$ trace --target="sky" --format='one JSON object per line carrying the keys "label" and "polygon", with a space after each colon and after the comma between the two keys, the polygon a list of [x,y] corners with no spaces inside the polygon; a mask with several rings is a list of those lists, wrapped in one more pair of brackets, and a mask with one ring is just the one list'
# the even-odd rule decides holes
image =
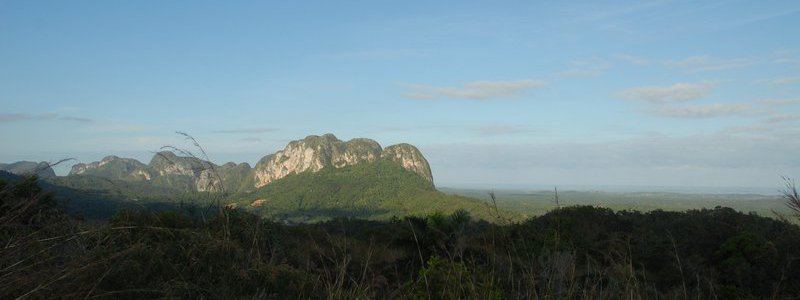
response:
{"label": "sky", "polygon": [[191,147],[176,130],[193,135],[215,162],[256,162],[263,156],[282,149],[289,141],[330,132],[343,140],[360,137],[372,138],[384,146],[404,142],[416,145],[428,159],[438,186],[585,185],[746,187],[782,187],[781,176],[800,177],[800,1],[190,1],[5,1],[0,3],[0,163],[23,160],[46,161],[75,158],[55,169],[65,175],[72,163],[96,161],[110,154],[147,161],[164,145]]}

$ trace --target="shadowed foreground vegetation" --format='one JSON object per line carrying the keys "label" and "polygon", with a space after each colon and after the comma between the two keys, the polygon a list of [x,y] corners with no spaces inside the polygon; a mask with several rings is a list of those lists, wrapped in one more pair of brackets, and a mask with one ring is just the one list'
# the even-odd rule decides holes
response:
{"label": "shadowed foreground vegetation", "polygon": [[467,211],[380,221],[337,219],[315,224],[284,225],[239,210],[219,210],[209,216],[191,208],[156,212],[141,210],[122,210],[106,223],[86,224],[64,215],[51,194],[43,193],[33,178],[14,184],[0,183],[0,294],[4,298],[96,298],[119,299],[163,298],[331,298],[335,299],[382,298],[462,299],[466,298],[615,299],[717,299],[756,298],[795,299],[800,293],[800,227],[787,222],[721,208],[671,212],[657,210],[646,213],[580,206],[555,209],[542,216],[514,224],[497,215],[494,223],[472,219]]}

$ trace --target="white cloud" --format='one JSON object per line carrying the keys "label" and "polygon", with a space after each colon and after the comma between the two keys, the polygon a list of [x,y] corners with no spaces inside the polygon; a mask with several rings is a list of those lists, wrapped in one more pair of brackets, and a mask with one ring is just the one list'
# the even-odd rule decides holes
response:
{"label": "white cloud", "polygon": [[666,117],[695,119],[735,116],[750,115],[757,113],[752,106],[748,104],[739,103],[733,104],[725,104],[717,103],[715,104],[680,106],[675,107],[669,106],[663,106],[647,109],[646,112],[656,115]]}
{"label": "white cloud", "polygon": [[701,98],[706,96],[711,92],[713,85],[709,83],[677,83],[670,86],[661,87],[659,86],[648,86],[631,88],[618,92],[617,95],[623,98],[631,100],[643,101],[651,103],[664,103],[685,102]]}
{"label": "white cloud", "polygon": [[512,97],[521,95],[528,90],[542,87],[547,83],[543,81],[532,79],[523,79],[521,80],[499,81],[477,81],[468,83],[460,87],[441,87],[413,84],[406,84],[407,91],[406,96],[410,98],[419,99],[454,98],[459,99],[489,100],[491,99]]}
{"label": "white cloud", "polygon": [[58,120],[74,122],[87,123],[93,121],[88,118],[65,116],[60,116],[59,114],[51,113],[39,114],[17,113],[0,113],[0,122],[12,122],[23,121],[46,120]]}
{"label": "white cloud", "polygon": [[786,85],[796,83],[800,83],[800,76],[795,76],[791,77],[778,77],[769,79],[759,80],[758,82],[762,83],[766,83],[772,85]]}
{"label": "white cloud", "polygon": [[573,61],[569,63],[572,66],[568,69],[557,73],[556,75],[560,77],[592,77],[597,76],[602,74],[612,66],[608,64],[603,62],[579,61]]}
{"label": "white cloud", "polygon": [[574,68],[558,72],[556,75],[560,77],[594,77],[602,74],[605,69],[583,69]]}
{"label": "white cloud", "polygon": [[261,142],[262,140],[261,138],[257,137],[244,137],[246,138],[241,138],[240,141],[249,142]]}
{"label": "white cloud", "polygon": [[772,62],[778,64],[796,65],[800,64],[800,58],[798,55],[798,51],[787,49],[782,49],[780,50],[774,51],[771,55]]}
{"label": "white cloud", "polygon": [[490,125],[488,126],[484,126],[477,129],[478,134],[482,136],[495,136],[513,134],[526,133],[535,132],[537,131],[530,128],[512,125]]}
{"label": "white cloud", "polygon": [[428,55],[426,51],[419,49],[372,49],[368,50],[363,50],[343,52],[325,54],[317,56],[317,57],[325,59],[342,59],[365,60],[374,60],[395,59],[411,57],[420,57]]}
{"label": "white cloud", "polygon": [[800,104],[800,97],[795,98],[773,99],[765,99],[758,101],[761,103],[765,105],[776,106],[784,106]]}
{"label": "white cloud", "polygon": [[800,120],[800,114],[779,114],[773,116],[766,120],[766,123],[772,123],[770,124],[779,123],[791,122]]}
{"label": "white cloud", "polygon": [[648,59],[629,54],[622,53],[620,54],[614,55],[619,59],[631,64],[638,65],[644,65],[649,64],[650,61]]}
{"label": "white cloud", "polygon": [[705,56],[693,56],[682,60],[674,61],[665,61],[664,65],[670,68],[682,69],[688,72],[697,72],[714,71],[738,68],[749,66],[754,64],[757,62],[750,58],[743,58],[721,59],[712,57],[707,55]]}
{"label": "white cloud", "polygon": [[218,133],[227,133],[231,134],[248,133],[263,133],[277,131],[277,129],[273,128],[241,128],[239,129],[218,130],[213,132]]}

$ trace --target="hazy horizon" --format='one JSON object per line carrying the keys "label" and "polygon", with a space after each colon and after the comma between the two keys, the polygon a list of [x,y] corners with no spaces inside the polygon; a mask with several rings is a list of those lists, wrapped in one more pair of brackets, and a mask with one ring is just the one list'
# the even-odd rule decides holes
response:
{"label": "hazy horizon", "polygon": [[[666,0],[551,3],[467,3],[463,2],[411,3],[281,3],[246,1],[224,6],[202,1],[183,2],[5,1],[0,4],[0,89],[0,140],[0,162],[54,161],[71,156],[86,164],[111,154],[147,162],[164,144],[190,148],[175,131],[187,132],[197,138],[216,164],[229,161],[255,163],[263,156],[282,149],[288,141],[331,132],[343,140],[361,137],[374,139],[383,146],[404,142],[417,146],[429,161],[436,184],[470,183],[492,186],[560,185],[587,186],[781,188],[781,176],[800,176],[800,37],[800,1],[674,1]],[[61,176],[68,171],[70,163],[55,169]]]}

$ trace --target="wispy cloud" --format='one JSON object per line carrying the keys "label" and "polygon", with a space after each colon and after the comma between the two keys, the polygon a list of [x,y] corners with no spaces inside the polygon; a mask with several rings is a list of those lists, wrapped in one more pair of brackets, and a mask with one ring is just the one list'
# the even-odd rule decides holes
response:
{"label": "wispy cloud", "polygon": [[511,125],[493,125],[485,126],[477,128],[478,135],[483,136],[496,136],[514,134],[526,133],[537,132],[538,130],[533,129],[526,127]]}
{"label": "wispy cloud", "polygon": [[427,51],[419,49],[372,49],[368,50],[361,50],[345,52],[332,53],[316,56],[325,59],[342,59],[365,60],[372,60],[395,59],[414,57],[422,57],[428,55]]}
{"label": "wispy cloud", "polygon": [[675,118],[696,119],[737,116],[752,115],[757,111],[749,104],[740,103],[728,104],[716,103],[714,104],[695,105],[685,106],[660,106],[644,110],[648,113],[659,116]]}
{"label": "wispy cloud", "polygon": [[261,138],[255,137],[244,137],[246,138],[241,138],[240,141],[251,142],[261,142],[262,140]]}
{"label": "wispy cloud", "polygon": [[765,21],[770,20],[776,18],[785,17],[800,12],[800,9],[794,8],[784,9],[786,8],[778,8],[773,11],[750,16],[745,18],[735,19],[731,22],[726,24],[721,24],[720,29],[731,29],[742,26]]}
{"label": "wispy cloud", "polygon": [[759,100],[760,103],[765,105],[776,106],[783,106],[800,104],[800,97],[795,98],[773,99],[767,99]]}
{"label": "wispy cloud", "polygon": [[765,122],[770,124],[781,123],[789,122],[798,121],[800,120],[800,114],[778,114],[780,115],[775,115],[767,119]]}
{"label": "wispy cloud", "polygon": [[214,131],[214,133],[233,134],[247,134],[260,133],[273,132],[279,130],[275,128],[241,128],[239,129],[234,129],[220,130]]}
{"label": "wispy cloud", "polygon": [[59,119],[67,121],[83,122],[84,123],[92,122],[92,120],[88,118],[76,117],[60,117]]}
{"label": "wispy cloud", "polygon": [[464,134],[482,137],[488,137],[526,133],[543,132],[542,130],[530,128],[531,127],[515,124],[505,124],[502,123],[478,126],[463,124],[443,124],[417,125],[405,127],[379,127],[380,132],[416,132],[423,131],[430,132],[432,131],[450,134]]}
{"label": "wispy cloud", "polygon": [[749,58],[743,58],[721,59],[706,55],[704,56],[693,56],[682,60],[672,61],[665,61],[663,64],[669,68],[681,69],[690,72],[697,72],[716,71],[750,66],[755,64],[756,60]]}
{"label": "wispy cloud", "polygon": [[628,63],[636,65],[645,65],[651,63],[648,59],[633,55],[624,53],[620,53],[620,54],[615,55],[615,57]]}
{"label": "wispy cloud", "polygon": [[572,21],[581,22],[598,22],[618,19],[623,17],[629,15],[656,8],[667,3],[669,1],[644,1],[633,4],[608,8],[607,6],[591,7],[582,7],[585,9],[579,12],[582,13],[575,17]]}
{"label": "wispy cloud", "polygon": [[434,125],[426,125],[404,126],[381,126],[376,128],[381,132],[406,132],[421,131],[444,130],[448,131],[455,130],[459,130],[464,128],[466,126],[460,125],[451,125],[438,124]]}
{"label": "wispy cloud", "polygon": [[488,100],[512,97],[522,95],[525,91],[545,86],[546,82],[540,80],[530,79],[522,79],[520,80],[498,81],[479,81],[471,82],[459,87],[442,87],[414,84],[405,84],[407,91],[405,95],[407,97],[417,99],[431,99],[448,98],[459,99]]}
{"label": "wispy cloud", "polygon": [[570,68],[563,71],[557,73],[556,75],[560,77],[592,77],[597,76],[602,74],[612,66],[607,63],[602,62],[584,61],[570,61]]}
{"label": "wispy cloud", "polygon": [[759,80],[758,82],[773,85],[785,85],[797,83],[800,83],[800,76],[793,76],[789,77],[779,77],[768,79]]}
{"label": "wispy cloud", "polygon": [[616,94],[620,97],[631,100],[642,101],[652,103],[666,103],[685,102],[701,98],[707,96],[713,88],[713,84],[709,83],[677,83],[670,86],[650,86],[636,87],[620,91]]}
{"label": "wispy cloud", "polygon": [[0,113],[0,122],[7,122],[30,121],[53,120],[59,120],[73,122],[85,123],[92,122],[92,120],[88,118],[75,117],[67,116],[60,116],[59,114],[51,113],[39,114],[17,113]]}
{"label": "wispy cloud", "polygon": [[796,65],[800,64],[800,55],[798,55],[798,51],[789,49],[779,49],[781,50],[774,51],[771,55],[771,59],[773,63],[779,64]]}

